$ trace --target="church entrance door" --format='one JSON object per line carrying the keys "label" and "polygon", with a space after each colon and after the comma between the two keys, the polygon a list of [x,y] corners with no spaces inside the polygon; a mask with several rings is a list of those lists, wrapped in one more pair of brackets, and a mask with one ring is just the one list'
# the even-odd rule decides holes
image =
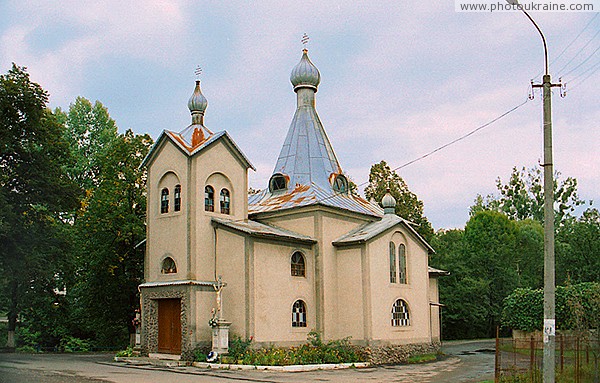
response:
{"label": "church entrance door", "polygon": [[181,299],[159,299],[158,303],[158,353],[181,354]]}

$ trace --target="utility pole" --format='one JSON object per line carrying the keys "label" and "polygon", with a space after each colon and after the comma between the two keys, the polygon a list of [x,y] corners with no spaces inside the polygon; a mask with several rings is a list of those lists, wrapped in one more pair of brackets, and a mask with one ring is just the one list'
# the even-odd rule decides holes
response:
{"label": "utility pole", "polygon": [[551,87],[560,87],[562,84],[552,84],[549,72],[548,55],[546,40],[540,28],[522,6],[518,4],[518,0],[507,0],[509,4],[516,5],[534,25],[541,36],[544,48],[545,62],[545,70],[542,80],[542,84],[532,84],[532,88],[543,88],[543,126],[544,156],[542,165],[544,169],[544,317],[543,340],[543,383],[555,383],[555,332],[556,328],[555,313],[555,263],[554,218],[554,190],[552,136],[551,91]]}

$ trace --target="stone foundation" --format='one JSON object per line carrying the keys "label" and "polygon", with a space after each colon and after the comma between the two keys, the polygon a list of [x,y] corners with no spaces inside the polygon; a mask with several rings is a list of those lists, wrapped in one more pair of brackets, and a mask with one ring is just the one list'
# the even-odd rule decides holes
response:
{"label": "stone foundation", "polygon": [[364,350],[369,362],[376,365],[385,364],[398,364],[407,363],[409,358],[412,356],[439,352],[441,347],[441,342],[433,342],[431,343],[397,345],[369,346],[364,348]]}

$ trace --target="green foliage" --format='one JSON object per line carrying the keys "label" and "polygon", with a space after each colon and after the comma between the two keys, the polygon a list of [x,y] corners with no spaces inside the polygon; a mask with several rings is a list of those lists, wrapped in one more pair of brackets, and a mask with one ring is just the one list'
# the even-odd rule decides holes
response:
{"label": "green foliage", "polygon": [[91,351],[91,343],[87,340],[81,339],[71,336],[67,335],[61,339],[59,347],[60,351],[69,353],[76,352],[87,352]]}
{"label": "green foliage", "polygon": [[543,325],[543,291],[540,289],[534,290],[527,288],[520,288],[515,290],[512,294],[505,298],[503,305],[502,322],[503,326],[513,329],[525,331],[529,332],[542,329]]}
{"label": "green foliage", "polygon": [[253,339],[251,338],[243,340],[240,336],[234,335],[229,341],[229,345],[228,356],[235,361],[242,358],[243,356],[248,350],[251,345]]}
{"label": "green foliage", "polygon": [[[313,364],[336,363],[348,363],[364,361],[365,357],[358,349],[350,344],[349,338],[345,338],[340,340],[335,340],[324,343],[319,333],[315,331],[310,331],[308,338],[308,342],[298,347],[284,348],[279,348],[272,345],[268,347],[256,349],[250,348],[252,339],[243,340],[235,335],[230,342],[229,354],[221,359],[223,363],[236,363],[250,365],[265,365],[269,366],[282,365]],[[196,353],[196,360],[200,361],[204,361],[206,356],[204,353]]]}
{"label": "green foliage", "polygon": [[556,275],[557,283],[564,284],[568,282],[572,283],[589,282],[600,282],[600,212],[594,208],[589,208],[584,212],[580,218],[566,221],[557,233],[556,260],[557,260]]}
{"label": "green foliage", "polygon": [[[477,196],[475,205],[471,207],[471,215],[483,210],[492,210],[501,212],[514,220],[532,219],[543,223],[543,207],[544,203],[543,176],[540,168],[532,168],[528,169],[524,167],[519,170],[514,166],[508,182],[504,183],[498,177],[496,183],[500,196],[490,195],[484,198],[480,195]],[[557,225],[561,225],[564,221],[572,218],[576,208],[587,203],[580,199],[577,192],[577,180],[570,177],[559,183],[560,173],[556,172],[554,179],[555,219]]]}
{"label": "green foliage", "polygon": [[83,331],[103,346],[126,345],[129,339],[129,333],[134,331],[131,321],[135,316],[135,309],[140,305],[137,288],[143,277],[143,249],[135,246],[145,238],[145,214],[146,206],[145,193],[146,173],[138,168],[153,142],[148,135],[136,135],[129,130],[112,141],[109,145],[111,156],[104,158],[101,164],[102,173],[97,187],[88,194],[74,226],[77,244],[76,263],[78,272],[70,291],[74,300],[78,302],[73,314]]}
{"label": "green foliage", "polygon": [[[577,285],[560,286],[556,287],[556,314],[557,328],[563,330],[585,330],[600,327],[600,283],[582,283]],[[540,288],[536,290],[528,289],[517,289],[505,299],[503,305],[502,322],[503,326],[513,329],[528,331],[542,330],[543,320],[543,292]]]}
{"label": "green foliage", "polygon": [[[8,312],[8,331],[16,330],[17,317],[39,300],[51,300],[56,298],[55,288],[61,289],[65,274],[66,261],[63,255],[69,251],[70,243],[64,235],[65,213],[71,211],[77,206],[78,188],[63,171],[64,166],[69,163],[68,144],[64,139],[64,128],[53,113],[45,107],[49,96],[39,85],[31,82],[25,69],[14,65],[8,73],[0,76],[0,241],[0,271],[4,277],[1,286],[0,312]],[[48,311],[48,305],[39,309]]]}
{"label": "green foliage", "polygon": [[408,363],[411,364],[416,364],[432,362],[437,360],[437,354],[433,353],[429,353],[427,354],[423,354],[410,356],[408,359]]}
{"label": "green foliage", "polygon": [[116,353],[115,357],[130,357],[134,356],[134,351],[132,347],[128,347],[124,350],[122,350]]}
{"label": "green foliage", "polygon": [[416,224],[415,230],[426,240],[430,240],[434,233],[433,229],[430,223],[424,215],[423,207],[423,203],[414,193],[410,191],[406,183],[396,172],[391,170],[390,166],[384,161],[372,166],[369,175],[369,184],[365,189],[365,196],[370,200],[374,200],[381,205],[381,201],[386,192],[389,187],[390,193],[396,200],[396,214]]}

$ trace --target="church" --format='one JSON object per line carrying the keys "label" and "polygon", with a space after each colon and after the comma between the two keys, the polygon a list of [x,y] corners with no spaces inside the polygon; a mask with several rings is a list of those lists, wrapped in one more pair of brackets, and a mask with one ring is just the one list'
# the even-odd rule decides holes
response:
{"label": "church", "polygon": [[261,192],[249,193],[248,172],[254,166],[226,131],[214,132],[204,125],[207,102],[198,80],[188,104],[193,122],[180,132],[163,130],[141,166],[147,167],[147,233],[143,283],[139,287],[141,298],[141,332],[142,352],[151,356],[191,359],[196,348],[214,343],[215,328],[227,328],[230,334],[253,339],[255,345],[293,346],[306,342],[309,331],[318,331],[325,340],[350,337],[352,344],[373,348],[400,348],[415,345],[438,348],[440,337],[440,306],[436,279],[447,272],[428,267],[428,255],[434,250],[413,228],[411,223],[395,214],[395,199],[388,193],[379,204],[364,199],[350,192],[348,177],[344,173],[317,113],[315,97],[322,77],[304,49],[300,61],[292,70],[290,79],[297,99],[297,106],[270,180]]}

